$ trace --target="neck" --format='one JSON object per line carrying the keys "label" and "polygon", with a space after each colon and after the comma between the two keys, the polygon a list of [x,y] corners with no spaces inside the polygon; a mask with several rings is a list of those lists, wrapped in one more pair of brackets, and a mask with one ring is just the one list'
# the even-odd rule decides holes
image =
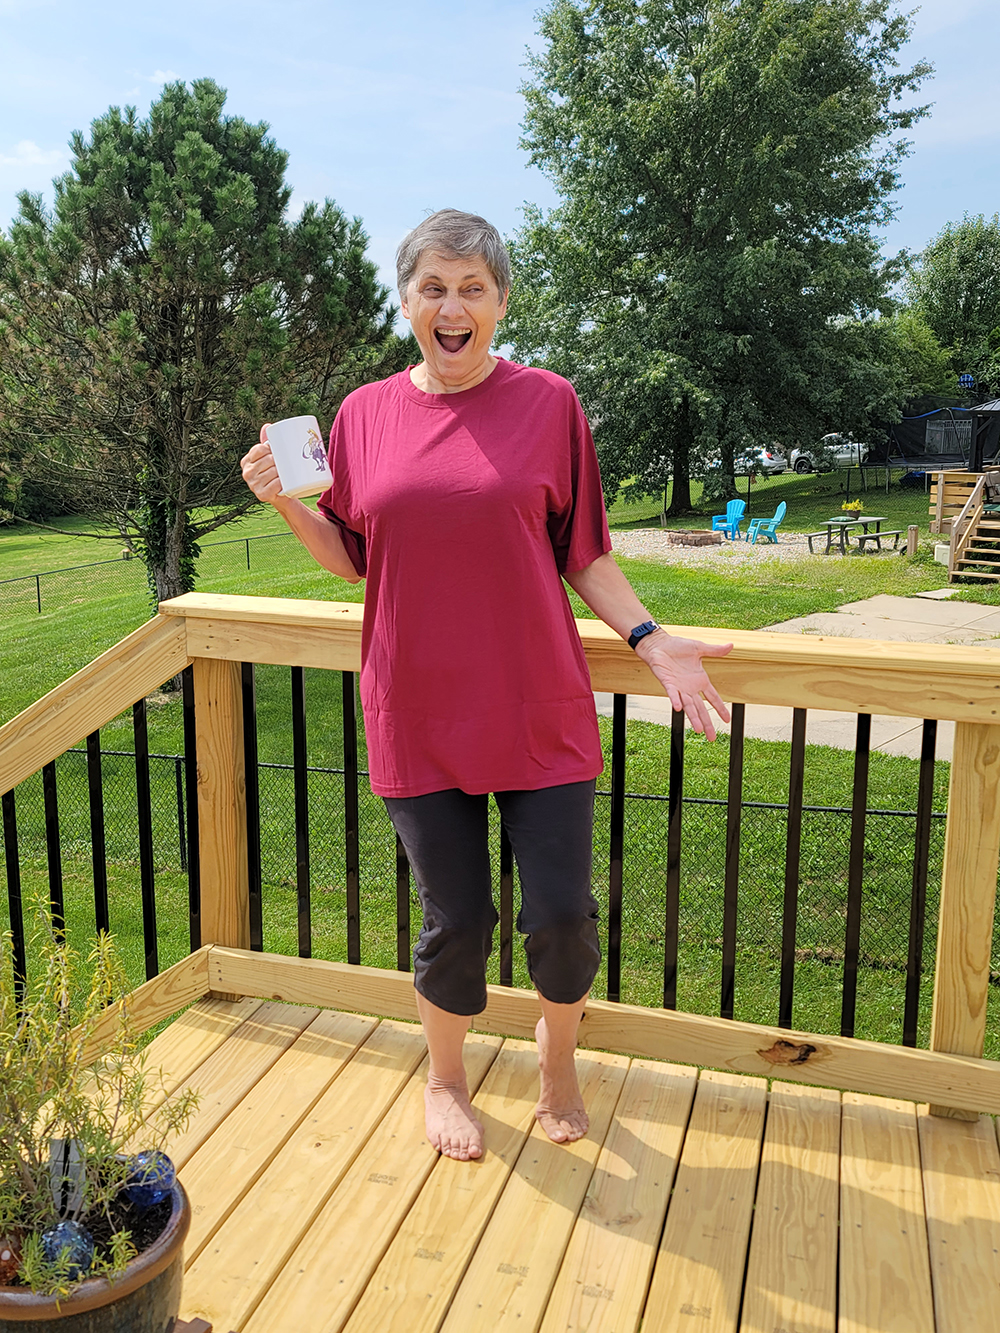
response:
{"label": "neck", "polygon": [[421,391],[434,394],[455,393],[470,389],[485,380],[493,371],[497,364],[497,358],[488,353],[484,360],[462,377],[445,380],[437,376],[426,361],[410,369],[411,382]]}

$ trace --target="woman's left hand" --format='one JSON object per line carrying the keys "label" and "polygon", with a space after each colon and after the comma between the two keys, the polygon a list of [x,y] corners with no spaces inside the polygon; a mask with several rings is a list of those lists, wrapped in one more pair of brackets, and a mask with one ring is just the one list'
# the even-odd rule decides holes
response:
{"label": "woman's left hand", "polygon": [[716,730],[706,704],[710,704],[724,722],[730,722],[730,713],[704,670],[702,659],[706,657],[723,657],[731,651],[733,644],[712,645],[699,641],[670,635],[661,630],[642,638],[634,650],[647,664],[666,691],[674,710],[683,710],[693,730],[705,733],[707,740],[716,739]]}

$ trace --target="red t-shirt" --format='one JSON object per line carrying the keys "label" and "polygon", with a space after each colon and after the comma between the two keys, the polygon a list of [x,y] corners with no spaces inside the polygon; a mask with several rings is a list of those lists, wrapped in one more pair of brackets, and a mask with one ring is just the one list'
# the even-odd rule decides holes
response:
{"label": "red t-shirt", "polygon": [[500,360],[486,380],[459,394],[428,394],[414,387],[407,371],[357,390],[345,398],[332,429],[329,456],[334,482],[319,500],[320,511],[339,526],[355,569],[367,577],[360,680],[372,790],[388,797],[414,796],[456,787],[473,794],[499,790],[534,789],[595,778],[603,766],[589,673],[560,574],[582,569],[611,549],[596,454],[584,412],[570,383],[553,373]]}

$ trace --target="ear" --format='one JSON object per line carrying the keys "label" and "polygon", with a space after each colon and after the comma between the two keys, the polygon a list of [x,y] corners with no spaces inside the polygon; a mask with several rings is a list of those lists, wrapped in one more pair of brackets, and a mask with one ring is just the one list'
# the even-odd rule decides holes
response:
{"label": "ear", "polygon": [[400,309],[403,316],[409,321],[410,317],[406,292],[400,292]]}
{"label": "ear", "polygon": [[499,304],[498,321],[504,318],[507,308],[509,293],[509,289],[506,289],[504,292]]}

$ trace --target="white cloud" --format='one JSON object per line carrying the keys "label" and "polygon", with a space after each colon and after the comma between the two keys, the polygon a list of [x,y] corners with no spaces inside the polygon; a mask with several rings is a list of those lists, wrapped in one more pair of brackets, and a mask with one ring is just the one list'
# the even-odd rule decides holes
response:
{"label": "white cloud", "polygon": [[42,166],[49,167],[57,165],[67,160],[69,155],[65,149],[44,150],[31,140],[22,140],[15,145],[12,154],[0,154],[0,166],[16,166],[23,167]]}
{"label": "white cloud", "polygon": [[156,69],[151,75],[139,76],[146,82],[161,85],[170,82],[176,82],[181,76],[172,70],[164,70]]}

